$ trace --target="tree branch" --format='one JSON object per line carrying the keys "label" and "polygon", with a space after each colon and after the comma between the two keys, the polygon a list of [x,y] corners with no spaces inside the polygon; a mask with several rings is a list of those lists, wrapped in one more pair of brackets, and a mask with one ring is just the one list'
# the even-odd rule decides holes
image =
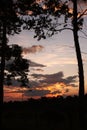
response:
{"label": "tree branch", "polygon": [[87,15],[85,13],[87,12],[87,8],[86,10],[84,10],[80,16],[79,15],[78,20],[84,15]]}

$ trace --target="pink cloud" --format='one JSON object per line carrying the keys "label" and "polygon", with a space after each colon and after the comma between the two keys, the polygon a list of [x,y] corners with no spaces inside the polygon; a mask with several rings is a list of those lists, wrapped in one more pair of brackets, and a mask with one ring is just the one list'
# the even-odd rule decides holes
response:
{"label": "pink cloud", "polygon": [[27,48],[23,48],[23,53],[25,54],[30,53],[34,53],[42,51],[44,48],[42,45],[34,45],[32,46]]}

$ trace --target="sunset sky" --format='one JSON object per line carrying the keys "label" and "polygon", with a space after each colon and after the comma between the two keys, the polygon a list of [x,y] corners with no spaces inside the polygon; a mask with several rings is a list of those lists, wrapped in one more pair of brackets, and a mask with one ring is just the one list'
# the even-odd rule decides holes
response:
{"label": "sunset sky", "polygon": [[[38,40],[33,38],[34,34],[34,32],[32,31],[23,31],[18,35],[10,36],[9,40],[9,44],[17,44],[23,47],[23,56],[28,59],[29,59],[30,63],[30,66],[29,71],[30,69],[29,76],[30,82],[29,86],[31,86],[29,88],[25,87],[21,88],[15,81],[13,86],[5,86],[4,89],[4,101],[15,100],[25,100],[32,97],[33,98],[37,98],[45,96],[51,96],[49,97],[63,95],[63,96],[72,95],[78,95],[78,85],[79,87],[78,80],[78,68],[75,50],[74,45],[73,35],[72,31],[64,31],[44,40],[36,41]],[[85,93],[87,93],[87,36],[84,36],[83,33],[80,32],[79,34],[79,38],[82,55],[84,67],[85,85]],[[84,30],[87,35],[87,17],[85,17],[84,26]]]}

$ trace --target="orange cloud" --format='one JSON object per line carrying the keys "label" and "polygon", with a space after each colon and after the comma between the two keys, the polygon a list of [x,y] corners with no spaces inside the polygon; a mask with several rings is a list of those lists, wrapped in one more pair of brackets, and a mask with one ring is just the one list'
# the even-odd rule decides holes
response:
{"label": "orange cloud", "polygon": [[[4,98],[5,96],[4,100],[24,100],[22,99],[26,100],[31,97],[33,98],[47,96],[48,98],[48,96],[52,97],[50,96],[55,96],[55,97],[59,95],[67,95],[71,94],[72,95],[77,92],[77,88],[75,83],[77,83],[76,80],[77,76],[76,75],[72,76],[71,76],[64,78],[63,72],[57,72],[59,73],[49,74],[32,74],[33,78],[34,79],[30,80],[30,88],[26,87],[22,88],[17,86],[5,86],[4,89]],[[30,91],[31,90],[33,91]]]}
{"label": "orange cloud", "polygon": [[78,89],[76,86],[75,88],[71,86],[67,86],[66,84],[61,82],[62,83],[56,83],[51,85],[40,87],[37,86],[33,88],[32,87],[30,92],[30,88],[22,88],[18,87],[14,86],[16,87],[11,86],[9,87],[10,86],[5,86],[4,89],[4,101],[13,101],[17,100],[19,101],[26,100],[30,98],[39,99],[37,98],[46,97],[50,97],[65,96],[78,94],[77,91],[78,93]]}
{"label": "orange cloud", "polygon": [[15,86],[4,86],[4,101],[7,101],[5,102],[10,101],[19,101],[23,100],[24,97],[25,101],[27,98],[26,96],[23,97],[23,92],[27,90],[27,88],[22,88]]}

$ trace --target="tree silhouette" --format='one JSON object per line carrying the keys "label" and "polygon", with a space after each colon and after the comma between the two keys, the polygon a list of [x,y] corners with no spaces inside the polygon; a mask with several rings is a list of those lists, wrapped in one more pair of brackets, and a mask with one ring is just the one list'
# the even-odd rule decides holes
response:
{"label": "tree silhouette", "polygon": [[[20,7],[21,11],[22,12],[28,16],[29,14],[29,17],[28,18],[24,20],[25,24],[24,29],[28,29],[28,30],[32,29],[35,31],[35,35],[34,38],[36,38],[39,40],[42,38],[46,39],[46,36],[52,37],[51,36],[58,32],[60,32],[64,30],[70,30],[73,32],[74,42],[76,54],[78,65],[79,84],[79,98],[80,108],[79,106],[80,112],[79,110],[80,115],[80,119],[81,129],[84,129],[84,112],[83,114],[84,108],[84,72],[82,59],[80,47],[79,43],[78,32],[82,30],[83,22],[83,17],[87,11],[87,9],[81,12],[78,11],[77,6],[78,3],[76,2],[79,0],[71,0],[70,2],[71,2],[73,6],[72,8],[68,6],[68,3],[69,1],[55,0],[44,0],[40,2],[38,2],[31,4],[31,8],[28,8],[28,0],[26,0],[26,4],[20,3],[24,5]],[[61,23],[60,19],[64,20]],[[85,1],[87,0],[83,0]],[[31,16],[33,17],[30,17]]]}
{"label": "tree silhouette", "polygon": [[22,47],[19,46],[15,44],[14,45],[10,45],[6,47],[5,56],[5,68],[4,72],[5,70],[4,77],[4,84],[7,85],[12,85],[12,82],[16,80],[22,84],[19,85],[24,86],[28,86],[28,73],[29,69],[28,71],[29,66],[29,62],[28,60],[23,58],[22,53],[23,52]]}
{"label": "tree silhouette", "polygon": [[[39,3],[38,0],[19,0],[15,3],[11,0],[1,0],[0,5],[0,58],[0,85],[0,108],[3,103],[3,87],[4,83],[10,85],[12,80],[16,77],[20,77],[16,80],[21,81],[22,81],[22,85],[26,85],[26,83],[28,83],[27,75],[28,67],[29,66],[28,61],[21,56],[22,50],[22,48],[17,45],[13,45],[9,46],[7,45],[8,41],[8,35],[12,35],[21,31],[21,24],[23,27],[23,29],[28,29],[28,30],[32,29],[36,32],[34,38],[38,38],[39,41],[42,38],[46,39],[46,35],[50,37],[56,33],[68,29],[73,31],[74,40],[78,64],[79,76],[79,91],[80,103],[84,102],[83,101],[84,93],[84,76],[82,59],[79,45],[78,32],[81,28],[83,24],[83,19],[82,17],[86,11],[80,13],[79,18],[78,16],[79,12],[77,10],[77,0],[72,0],[73,4],[73,8],[71,12],[69,7],[67,1],[63,2],[62,0],[43,0]],[[68,19],[71,19],[71,26],[69,26],[68,21]],[[59,20],[63,15],[63,23]]]}
{"label": "tree silhouette", "polygon": [[[22,82],[22,85],[25,85],[28,81],[27,77],[27,73],[26,73],[28,70],[29,64],[27,60],[23,58],[21,54],[22,52],[22,48],[17,45],[10,45],[10,46],[6,43],[8,43],[8,39],[9,35],[14,35],[15,33],[18,34],[20,33],[21,29],[22,22],[18,16],[17,11],[16,13],[17,7],[16,3],[15,3],[11,0],[1,0],[0,3],[0,107],[3,108],[1,107],[3,104],[3,90],[4,82],[8,84],[9,86],[11,82],[10,81],[17,76],[19,76],[19,78],[18,80]],[[10,60],[11,60],[11,64],[10,62],[7,67],[6,65],[6,61],[8,63],[9,61]]]}
{"label": "tree silhouette", "polygon": [[[73,7],[72,8],[68,6],[68,1],[63,2],[62,0],[43,0],[42,2],[38,2],[31,4],[30,5],[31,8],[29,8],[28,3],[30,1],[26,0],[26,4],[21,2],[22,6],[20,6],[21,14],[23,13],[27,15],[27,18],[23,21],[25,22],[24,29],[29,29],[27,30],[33,29],[35,31],[35,35],[34,38],[37,38],[39,40],[42,38],[46,39],[47,36],[51,37],[53,35],[64,30],[71,30],[73,33],[74,40],[76,53],[78,65],[79,81],[79,96],[80,100],[82,100],[84,96],[84,73],[82,59],[81,52],[79,44],[78,31],[80,31],[82,30],[83,22],[84,19],[83,18],[84,14],[87,12],[87,8],[85,11],[79,12],[77,9],[77,0],[71,0],[71,2],[73,5]],[[62,19],[62,21],[59,20]]]}
{"label": "tree silhouette", "polygon": [[3,101],[3,88],[4,76],[5,62],[5,51],[7,44],[7,34],[9,34],[14,33],[11,31],[14,31],[15,32],[17,28],[16,29],[17,18],[15,13],[13,9],[13,4],[12,0],[8,1],[4,0],[1,0],[0,5],[0,36],[1,34],[0,39],[1,37],[0,41],[1,55],[1,62],[0,77],[0,105],[2,105]]}
{"label": "tree silhouette", "polygon": [[[75,46],[77,59],[78,63],[79,77],[79,101],[80,105],[79,109],[80,119],[80,128],[81,130],[85,130],[84,121],[85,123],[84,114],[84,75],[83,64],[82,60],[81,51],[80,49],[78,35],[79,23],[78,23],[80,16],[78,18],[77,5],[77,0],[73,0],[73,22],[72,20],[73,24],[73,33]],[[81,21],[82,20],[83,21],[82,17],[80,20]],[[81,23],[82,25],[82,22]]]}
{"label": "tree silhouette", "polygon": [[83,24],[83,20],[82,16],[84,16],[87,11],[87,9],[85,9],[82,13],[81,11],[80,16],[77,8],[78,3],[76,2],[79,0],[73,0],[73,22],[72,20],[73,28],[73,33],[75,46],[77,58],[78,64],[79,78],[79,97],[82,101],[84,97],[84,73],[82,59],[81,52],[79,44],[78,31],[81,30]]}

